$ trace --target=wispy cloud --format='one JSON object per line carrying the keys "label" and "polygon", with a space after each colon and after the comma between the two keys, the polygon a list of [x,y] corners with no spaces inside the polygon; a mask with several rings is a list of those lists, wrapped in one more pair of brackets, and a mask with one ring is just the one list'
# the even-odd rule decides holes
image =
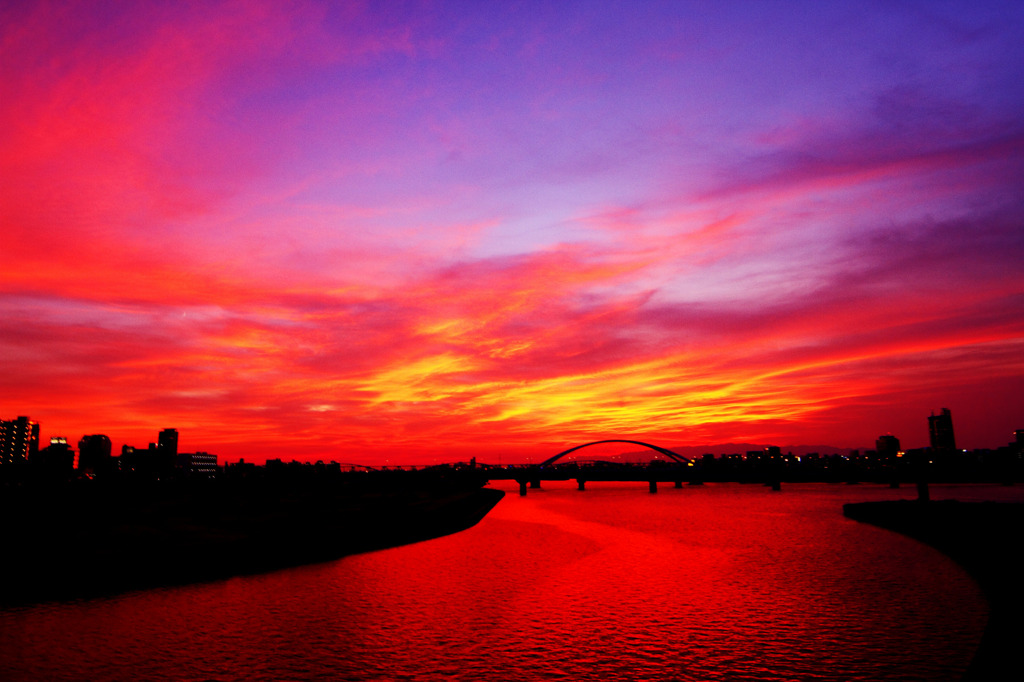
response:
{"label": "wispy cloud", "polygon": [[70,437],[105,430],[118,442],[143,443],[164,425],[181,428],[184,446],[233,456],[374,459],[386,450],[420,462],[481,448],[528,457],[562,443],[630,433],[668,444],[767,440],[869,445],[880,432],[897,432],[908,446],[923,443],[927,410],[950,405],[965,442],[998,446],[1019,423],[1011,408],[1022,387],[1024,127],[1019,10],[993,5],[950,13],[832,5],[811,15],[797,9],[648,7],[641,11],[440,7],[397,13],[372,6],[238,2],[179,8],[20,3],[0,11],[0,174],[5,179],[0,214],[0,413],[27,414]]}

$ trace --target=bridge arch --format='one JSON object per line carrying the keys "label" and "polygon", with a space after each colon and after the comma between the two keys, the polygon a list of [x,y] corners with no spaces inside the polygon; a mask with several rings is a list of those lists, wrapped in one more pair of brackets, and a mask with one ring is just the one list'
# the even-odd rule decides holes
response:
{"label": "bridge arch", "polygon": [[551,465],[559,459],[577,450],[594,445],[609,443],[625,443],[637,445],[645,447],[664,455],[677,462],[684,463],[691,463],[690,459],[664,448],[644,442],[632,440],[612,439],[595,441],[572,447],[556,455],[545,460],[538,465],[542,468]]}

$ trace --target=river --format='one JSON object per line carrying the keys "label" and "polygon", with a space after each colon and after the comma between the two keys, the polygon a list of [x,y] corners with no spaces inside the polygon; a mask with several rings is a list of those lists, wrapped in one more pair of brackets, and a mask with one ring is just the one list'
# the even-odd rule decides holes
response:
{"label": "river", "polygon": [[[576,491],[574,482],[550,483],[519,498],[516,483],[498,483],[508,494],[479,525],[460,533],[416,544],[270,573],[195,585],[141,591],[110,597],[0,610],[0,679],[463,680],[958,680],[980,642],[989,609],[978,587],[956,564],[929,547],[899,535],[842,517],[842,503],[913,497],[914,490],[867,485],[786,485],[778,492],[758,486],[719,483],[648,493],[646,483],[589,483],[586,491]],[[932,487],[932,498],[1024,500],[1024,489],[989,486]]]}

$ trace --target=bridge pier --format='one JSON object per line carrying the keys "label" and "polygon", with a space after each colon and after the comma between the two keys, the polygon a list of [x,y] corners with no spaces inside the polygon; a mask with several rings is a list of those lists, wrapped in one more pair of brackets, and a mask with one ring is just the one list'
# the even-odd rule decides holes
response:
{"label": "bridge pier", "polygon": [[539,478],[535,478],[530,480],[530,488],[534,489],[538,489],[541,487],[540,480]]}
{"label": "bridge pier", "polygon": [[651,494],[657,493],[657,481],[653,480],[649,481],[649,490]]}
{"label": "bridge pier", "polygon": [[682,485],[682,481],[681,480],[678,480],[674,481],[674,488],[679,489],[683,487]]}
{"label": "bridge pier", "polygon": [[518,481],[519,485],[519,496],[527,496],[527,481],[523,480]]}
{"label": "bridge pier", "polygon": [[579,491],[584,491],[585,489],[585,485],[586,481],[582,478],[578,478],[577,480],[578,488]]}

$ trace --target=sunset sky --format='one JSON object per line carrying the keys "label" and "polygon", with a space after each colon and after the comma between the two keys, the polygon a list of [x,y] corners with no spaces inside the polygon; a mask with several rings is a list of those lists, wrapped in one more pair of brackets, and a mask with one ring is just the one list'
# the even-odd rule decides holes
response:
{"label": "sunset sky", "polygon": [[181,449],[237,457],[415,464],[466,459],[524,461],[600,438],[636,438],[669,447],[734,442],[872,447],[879,434],[892,433],[908,448],[927,445],[927,415],[949,406],[961,448],[1003,446],[1024,418],[1024,2],[839,2],[39,3],[14,1],[0,9],[0,419],[26,415],[41,424],[42,437],[106,433],[114,443],[144,446],[164,427],[179,428]]}

